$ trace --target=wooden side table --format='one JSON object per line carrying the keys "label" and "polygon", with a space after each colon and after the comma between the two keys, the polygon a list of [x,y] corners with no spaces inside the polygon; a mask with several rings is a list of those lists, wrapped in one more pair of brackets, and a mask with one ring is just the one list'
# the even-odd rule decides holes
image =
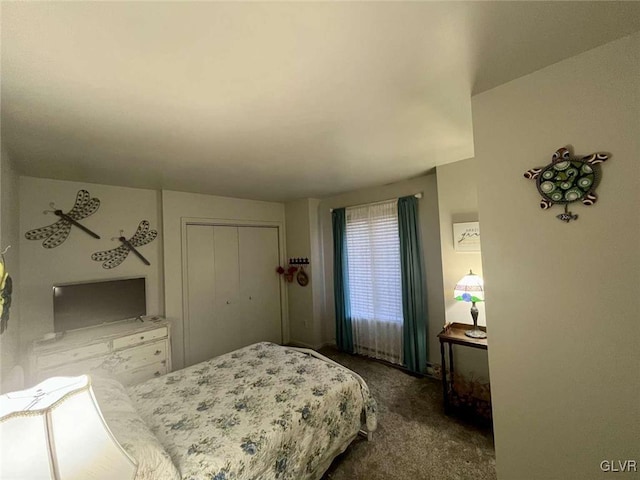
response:
{"label": "wooden side table", "polygon": [[[440,343],[442,372],[441,370],[445,413],[449,413],[450,409],[449,398],[449,392],[453,391],[454,385],[454,371],[453,348],[454,344],[475,348],[487,350],[488,348],[487,339],[478,339],[469,337],[465,335],[465,331],[473,328],[472,325],[457,323],[452,323],[447,328],[442,330],[438,335]],[[445,343],[449,344],[449,379],[447,382],[447,371],[445,357]],[[486,331],[486,327],[478,326],[479,329]]]}

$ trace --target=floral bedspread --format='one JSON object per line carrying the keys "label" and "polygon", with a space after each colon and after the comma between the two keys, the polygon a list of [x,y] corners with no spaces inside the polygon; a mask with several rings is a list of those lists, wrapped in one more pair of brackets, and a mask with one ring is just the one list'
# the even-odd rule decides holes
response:
{"label": "floral bedspread", "polygon": [[259,343],[164,376],[130,387],[128,392],[139,413],[164,446],[180,472],[183,480],[267,480],[274,479],[315,480],[320,478],[335,456],[344,451],[360,430],[363,421],[370,432],[376,429],[375,404],[364,381],[353,372],[319,355],[269,343]]}

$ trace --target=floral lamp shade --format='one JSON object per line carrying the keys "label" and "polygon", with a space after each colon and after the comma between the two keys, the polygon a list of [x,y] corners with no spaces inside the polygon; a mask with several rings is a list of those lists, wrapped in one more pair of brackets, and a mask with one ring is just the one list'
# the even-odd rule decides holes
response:
{"label": "floral lamp shade", "polygon": [[454,299],[458,301],[471,302],[472,304],[470,312],[473,320],[474,328],[465,332],[465,335],[472,338],[483,339],[487,337],[486,333],[477,327],[478,311],[475,303],[484,301],[484,288],[483,279],[471,271],[466,275],[456,284],[454,291]]}
{"label": "floral lamp shade", "polygon": [[454,299],[458,301],[473,302],[480,302],[484,301],[484,288],[483,279],[470,271],[470,273],[466,275],[461,279],[457,283],[454,290]]}

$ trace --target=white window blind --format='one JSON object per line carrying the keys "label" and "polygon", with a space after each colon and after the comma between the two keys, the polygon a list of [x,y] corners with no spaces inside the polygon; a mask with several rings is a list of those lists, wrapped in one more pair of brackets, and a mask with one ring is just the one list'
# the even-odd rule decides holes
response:
{"label": "white window blind", "polygon": [[348,276],[352,319],[357,320],[368,320],[389,323],[403,323],[401,285],[400,251],[398,225],[397,200],[386,202],[346,208],[346,230],[348,265]]}

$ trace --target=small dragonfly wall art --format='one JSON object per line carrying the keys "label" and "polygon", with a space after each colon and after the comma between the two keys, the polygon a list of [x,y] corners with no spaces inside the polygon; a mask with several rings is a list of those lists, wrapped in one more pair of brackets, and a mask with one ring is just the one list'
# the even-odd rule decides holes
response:
{"label": "small dragonfly wall art", "polygon": [[119,240],[122,244],[115,248],[109,250],[96,252],[90,257],[95,261],[99,261],[103,262],[102,267],[106,269],[111,269],[116,267],[122,263],[127,257],[129,252],[133,252],[145,265],[150,265],[150,262],[138,251],[136,247],[140,247],[153,241],[157,236],[157,230],[150,230],[150,223],[146,220],[141,220],[135,233],[131,238],[127,239],[124,235],[124,231],[121,229],[119,237],[113,237],[112,240]]}
{"label": "small dragonfly wall art", "polygon": [[25,233],[25,238],[29,240],[44,240],[42,244],[44,248],[54,248],[62,244],[68,237],[72,226],[75,226],[94,238],[100,239],[100,236],[88,228],[79,223],[79,221],[95,213],[98,209],[101,201],[97,198],[92,198],[87,190],[83,190],[78,191],[74,205],[72,209],[65,214],[62,210],[56,208],[52,201],[49,205],[54,210],[44,210],[44,214],[52,213],[61,218],[58,221],[49,225],[31,230]]}

